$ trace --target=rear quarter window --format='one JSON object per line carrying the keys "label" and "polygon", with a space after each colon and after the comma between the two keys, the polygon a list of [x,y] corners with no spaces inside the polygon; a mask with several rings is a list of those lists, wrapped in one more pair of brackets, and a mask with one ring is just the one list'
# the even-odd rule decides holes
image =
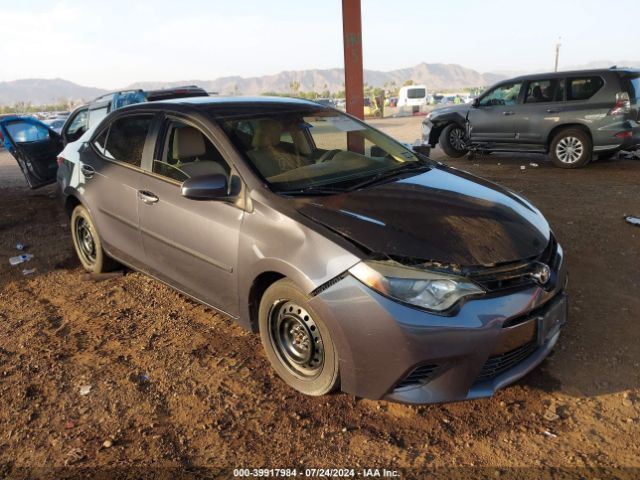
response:
{"label": "rear quarter window", "polygon": [[604,80],[598,76],[590,76],[586,77],[575,77],[567,79],[567,100],[586,100],[592,97],[601,89],[604,84]]}

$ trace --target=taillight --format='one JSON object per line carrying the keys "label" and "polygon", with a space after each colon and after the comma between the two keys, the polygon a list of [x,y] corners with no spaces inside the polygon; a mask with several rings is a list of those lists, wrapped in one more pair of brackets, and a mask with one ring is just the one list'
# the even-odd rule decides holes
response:
{"label": "taillight", "polygon": [[619,132],[614,135],[617,138],[621,139],[632,138],[633,136],[633,132],[631,131],[621,131],[623,132]]}
{"label": "taillight", "polygon": [[64,157],[60,156],[57,156],[56,161],[59,168],[63,163],[65,161]]}
{"label": "taillight", "polygon": [[630,112],[631,107],[629,94],[626,92],[618,92],[616,95],[616,102],[613,108],[610,110],[608,114],[611,115],[625,114]]}

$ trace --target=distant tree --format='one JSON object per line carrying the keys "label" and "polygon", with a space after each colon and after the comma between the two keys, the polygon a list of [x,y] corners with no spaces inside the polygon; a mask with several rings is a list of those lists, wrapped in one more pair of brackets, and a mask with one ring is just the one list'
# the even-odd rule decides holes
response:
{"label": "distant tree", "polygon": [[296,80],[294,80],[290,82],[289,86],[292,96],[297,96],[299,92],[300,88],[300,82]]}
{"label": "distant tree", "polygon": [[407,79],[409,80],[405,80],[403,84],[405,86],[409,86],[414,85],[414,81],[411,79]]}

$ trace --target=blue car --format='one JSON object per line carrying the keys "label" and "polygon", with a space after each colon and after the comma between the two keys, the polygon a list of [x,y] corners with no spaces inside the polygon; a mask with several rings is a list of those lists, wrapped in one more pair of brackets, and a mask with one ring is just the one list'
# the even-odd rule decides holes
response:
{"label": "blue car", "polygon": [[30,116],[19,116],[11,115],[0,118],[0,142],[16,159],[29,185],[33,189],[54,183],[58,167],[57,157],[66,144],[76,141],[93,125],[95,125],[110,112],[128,105],[169,99],[210,96],[205,90],[196,86],[182,86],[173,88],[146,91],[138,89],[108,93],[74,110],[61,127],[49,125]]}

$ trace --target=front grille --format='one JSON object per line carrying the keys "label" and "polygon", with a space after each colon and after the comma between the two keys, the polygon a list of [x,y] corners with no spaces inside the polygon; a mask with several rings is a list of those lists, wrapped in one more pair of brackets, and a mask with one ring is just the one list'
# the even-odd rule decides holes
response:
{"label": "front grille", "polygon": [[400,382],[396,385],[395,390],[396,390],[423,385],[427,383],[434,378],[434,373],[438,366],[434,364],[430,364],[417,367],[408,375]]}
{"label": "front grille", "polygon": [[539,257],[530,261],[518,262],[505,265],[478,270],[470,273],[469,277],[477,283],[484,287],[488,292],[494,292],[533,285],[535,285],[535,281],[532,276],[539,263],[547,264],[553,271],[556,263],[557,243],[553,237],[552,237],[548,245]]}
{"label": "front grille", "polygon": [[504,372],[510,369],[528,357],[536,350],[536,342],[535,339],[512,350],[502,354],[490,357],[489,358],[483,367],[476,381],[484,381],[492,379],[498,376]]}

